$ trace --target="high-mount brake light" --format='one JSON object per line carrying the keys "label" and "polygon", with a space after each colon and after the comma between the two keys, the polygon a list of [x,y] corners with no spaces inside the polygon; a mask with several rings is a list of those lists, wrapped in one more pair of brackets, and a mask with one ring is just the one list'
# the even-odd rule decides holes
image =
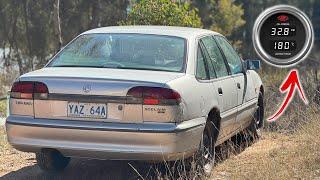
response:
{"label": "high-mount brake light", "polygon": [[32,99],[37,98],[44,99],[48,97],[48,93],[49,93],[47,86],[43,83],[41,82],[23,81],[19,81],[14,83],[11,89],[10,97],[18,99]]}
{"label": "high-mount brake light", "polygon": [[[138,86],[130,89],[127,94],[127,99],[130,98],[135,98],[135,102],[137,103],[141,103],[145,105],[175,105],[180,103],[181,101],[181,97],[179,93],[169,88],[155,87]],[[129,101],[132,102],[132,101],[133,100]],[[128,99],[127,102],[128,104]]]}

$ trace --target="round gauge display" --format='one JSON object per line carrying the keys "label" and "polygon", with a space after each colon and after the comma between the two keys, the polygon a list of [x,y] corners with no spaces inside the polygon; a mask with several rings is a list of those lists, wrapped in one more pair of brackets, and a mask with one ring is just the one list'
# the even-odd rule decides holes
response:
{"label": "round gauge display", "polygon": [[293,65],[301,61],[306,58],[312,47],[313,41],[313,30],[311,22],[308,18],[303,12],[296,8],[291,6],[283,5],[277,5],[279,6],[274,6],[266,10],[260,14],[255,23],[253,31],[253,44],[258,55],[264,60],[270,64],[283,67]]}

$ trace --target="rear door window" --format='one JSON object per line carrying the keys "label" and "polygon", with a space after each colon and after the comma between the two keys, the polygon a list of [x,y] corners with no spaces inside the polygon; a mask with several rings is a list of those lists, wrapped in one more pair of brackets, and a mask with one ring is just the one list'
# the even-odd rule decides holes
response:
{"label": "rear door window", "polygon": [[225,56],[227,61],[230,68],[231,73],[234,74],[238,74],[243,72],[242,66],[242,62],[239,56],[235,50],[234,50],[232,46],[225,38],[220,36],[217,36],[215,37]]}
{"label": "rear door window", "polygon": [[207,69],[205,59],[205,57],[201,49],[199,44],[197,51],[197,59],[196,76],[197,78],[203,80],[208,79]]}
{"label": "rear door window", "polygon": [[215,71],[216,75],[217,78],[221,77],[228,76],[228,72],[225,61],[217,44],[213,38],[212,36],[208,36],[201,39],[208,53],[209,59],[208,58],[209,63],[211,63]]}

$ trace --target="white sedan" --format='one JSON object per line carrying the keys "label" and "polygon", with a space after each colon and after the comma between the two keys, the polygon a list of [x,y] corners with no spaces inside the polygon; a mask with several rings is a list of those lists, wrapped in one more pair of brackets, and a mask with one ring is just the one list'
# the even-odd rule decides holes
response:
{"label": "white sedan", "polygon": [[260,62],[251,60],[243,61],[223,35],[202,29],[179,27],[151,26],[122,26],[93,29],[80,34],[58,53],[51,60],[44,68],[23,75],[16,80],[12,87],[9,101],[10,113],[6,121],[6,129],[9,143],[18,150],[36,153],[37,161],[42,169],[51,171],[65,169],[71,157],[80,157],[117,160],[174,161],[190,157],[197,152],[201,154],[206,166],[212,162],[214,146],[218,145],[244,129],[248,128],[254,133],[262,126],[264,110],[263,103],[264,87],[258,74],[254,71],[260,67]]}

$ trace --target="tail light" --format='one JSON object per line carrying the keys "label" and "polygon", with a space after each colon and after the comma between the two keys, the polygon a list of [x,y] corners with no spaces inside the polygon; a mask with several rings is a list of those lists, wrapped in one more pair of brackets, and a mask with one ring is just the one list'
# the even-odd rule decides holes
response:
{"label": "tail light", "polygon": [[48,89],[46,85],[44,83],[40,82],[20,81],[22,82],[15,82],[12,87],[11,90],[10,97],[20,99],[46,99],[48,96]]}
{"label": "tail light", "polygon": [[171,89],[167,88],[156,87],[152,87],[138,86],[139,87],[134,87],[129,90],[127,94],[127,103],[141,103],[147,105],[176,105],[180,103],[181,101],[181,97],[179,93]]}

